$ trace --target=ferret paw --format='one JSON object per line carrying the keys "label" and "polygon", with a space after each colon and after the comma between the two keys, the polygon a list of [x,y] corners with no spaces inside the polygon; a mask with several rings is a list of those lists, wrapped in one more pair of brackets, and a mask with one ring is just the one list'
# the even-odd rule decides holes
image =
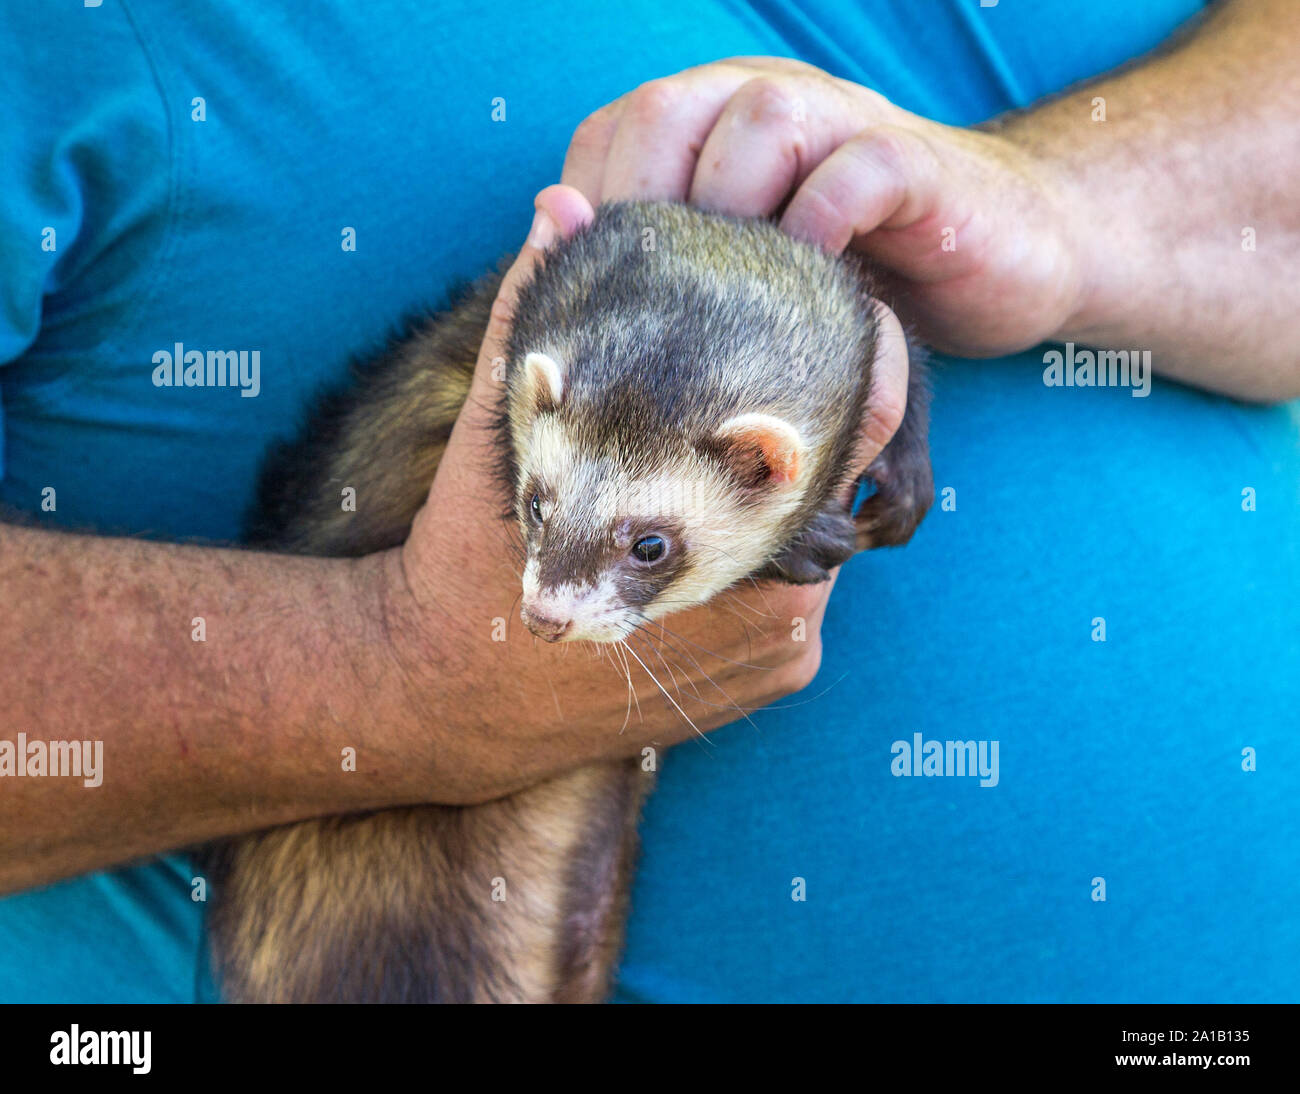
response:
{"label": "ferret paw", "polygon": [[928,458],[909,460],[891,460],[887,448],[868,469],[867,475],[877,486],[876,492],[863,503],[854,518],[857,550],[867,550],[879,547],[901,545],[908,542],[933,503],[934,491],[932,470]]}
{"label": "ferret paw", "polygon": [[829,580],[831,569],[842,564],[856,552],[854,522],[835,499],[831,501],[812,521],[798,540],[789,545],[755,576],[781,581],[791,584],[811,584]]}

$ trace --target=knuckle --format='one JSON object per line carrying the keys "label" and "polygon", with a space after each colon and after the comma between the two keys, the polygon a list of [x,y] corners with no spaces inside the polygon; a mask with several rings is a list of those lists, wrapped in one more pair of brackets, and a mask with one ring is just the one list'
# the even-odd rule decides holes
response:
{"label": "knuckle", "polygon": [[627,113],[630,120],[637,124],[650,125],[658,123],[675,114],[683,100],[684,92],[670,77],[646,82],[631,92],[627,101]]}
{"label": "knuckle", "polygon": [[[894,108],[892,102],[884,95],[874,89],[858,84],[848,83],[846,89],[860,102],[868,105],[882,114]],[[845,87],[845,82],[836,80],[837,86]]]}
{"label": "knuckle", "polygon": [[905,159],[909,143],[907,136],[897,128],[885,126],[868,129],[861,139],[865,149],[874,157],[890,166],[901,166]]}
{"label": "knuckle", "polygon": [[866,413],[867,419],[863,430],[874,455],[882,453],[899,429],[905,415],[906,405],[905,398],[885,390],[877,391],[873,388],[871,395],[873,401]]}
{"label": "knuckle", "polygon": [[905,172],[912,145],[911,137],[899,130],[891,127],[882,127],[865,131],[852,140],[859,157],[867,160],[873,167],[900,178]]}
{"label": "knuckle", "polygon": [[737,107],[748,122],[764,126],[776,125],[796,128],[796,98],[785,83],[771,77],[764,76],[755,78],[745,83],[736,94]]}
{"label": "knuckle", "polygon": [[800,232],[838,250],[847,245],[857,228],[858,218],[856,207],[858,203],[855,177],[841,168],[838,162],[835,169],[816,172],[813,177],[800,188],[791,204],[791,214],[797,216]]}
{"label": "knuckle", "polygon": [[514,313],[514,305],[513,294],[502,291],[493,302],[490,309],[489,330],[495,333],[509,328],[513,321]]}
{"label": "knuckle", "polygon": [[586,117],[577,127],[570,140],[570,154],[590,152],[603,147],[605,137],[614,120],[612,115],[607,112],[607,107]]}

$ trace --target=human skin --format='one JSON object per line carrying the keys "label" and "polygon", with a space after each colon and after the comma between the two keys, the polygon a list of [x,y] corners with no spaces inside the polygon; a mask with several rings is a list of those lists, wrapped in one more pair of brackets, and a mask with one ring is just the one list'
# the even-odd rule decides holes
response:
{"label": "human skin", "polygon": [[[1150,349],[1155,371],[1184,382],[1249,400],[1274,401],[1300,397],[1300,324],[1294,284],[1300,229],[1300,8],[1290,0],[1235,0],[1220,5],[1187,37],[1123,72],[974,130],[945,126],[904,111],[874,92],[790,59],[739,58],[703,66],[643,85],[587,118],[574,136],[562,177],[593,201],[627,198],[677,199],[740,215],[780,215],[784,229],[834,250],[855,248],[881,266],[897,310],[929,346],[965,357],[1004,355],[1049,340]],[[1256,250],[1241,246],[1245,228],[1254,229]],[[955,249],[943,249],[944,228],[955,229]],[[1096,98],[1105,99],[1105,121],[1094,120]]]}
{"label": "human skin", "polygon": [[[490,799],[586,761],[665,747],[799,690],[812,681],[820,660],[820,626],[830,586],[742,585],[714,605],[672,616],[660,645],[671,670],[640,648],[659,684],[629,658],[629,676],[582,645],[552,645],[533,638],[515,615],[520,589],[487,450],[495,441],[487,409],[496,403],[491,363],[503,355],[514,293],[548,244],[589,220],[594,212],[579,192],[556,185],[537,196],[538,219],[495,304],[470,398],[455,427],[433,487],[404,547],[356,560],[324,560],[56,533],[0,523],[0,594],[12,608],[0,616],[0,655],[7,667],[5,738],[104,741],[103,784],[90,791],[76,778],[5,779],[0,801],[0,891],[12,891],[180,846],[324,814],[425,802],[464,804]],[[860,473],[896,430],[906,402],[907,364],[898,320],[885,314],[870,415],[854,463]],[[355,771],[343,769],[343,748],[356,749]],[[502,618],[507,641],[492,640]],[[205,640],[193,640],[201,616]]]}
{"label": "human skin", "polygon": [[[591,202],[626,197],[677,198],[736,213],[770,214],[784,206],[783,227],[833,250],[852,246],[880,263],[903,313],[936,348],[973,356],[1010,352],[1049,338],[1151,350],[1158,372],[1245,399],[1273,400],[1300,395],[1293,280],[1284,267],[1300,243],[1300,144],[1292,123],[1300,107],[1297,16],[1285,0],[1240,0],[1224,5],[1187,41],[1142,65],[979,132],[945,127],[899,110],[877,95],[795,62],[754,58],[706,66],[642,86],[585,121],[573,138],[562,181],[538,196],[542,216],[509,277],[485,340],[475,390],[405,547],[357,561],[327,561],[66,535],[0,525],[0,657],[9,668],[5,728],[41,739],[99,738],[105,742],[105,784],[90,792],[71,779],[11,780],[0,797],[0,889],[18,889],[198,841],[327,813],[421,801],[478,802],[588,760],[669,744],[693,733],[646,675],[633,671],[637,710],[628,718],[627,680],[577,647],[545,645],[512,624],[507,642],[490,641],[493,619],[512,616],[518,589],[483,454],[491,440],[481,410],[516,288],[549,240],[586,222]],[[827,586],[740,588],[724,603],[670,617],[675,641],[700,661],[679,658],[675,695],[701,730],[804,687],[816,672]],[[896,353],[881,360],[857,465],[864,468],[902,420],[907,371]],[[207,642],[190,641],[192,617],[206,618]],[[342,771],[341,748],[357,748],[357,771]],[[1254,227],[1259,249],[1241,251],[1241,228]],[[1107,99],[1109,121],[1091,121],[1096,96]],[[807,619],[807,641],[792,641],[794,619]],[[956,229],[956,250],[941,248],[942,228]]]}

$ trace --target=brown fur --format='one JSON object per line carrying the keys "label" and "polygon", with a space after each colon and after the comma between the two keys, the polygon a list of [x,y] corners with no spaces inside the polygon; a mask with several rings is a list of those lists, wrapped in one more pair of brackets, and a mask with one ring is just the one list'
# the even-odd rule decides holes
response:
{"label": "brown fur", "polygon": [[[227,843],[211,875],[219,889],[209,926],[227,1000],[264,1002],[595,1002],[604,999],[620,943],[637,812],[650,783],[634,762],[592,765],[502,800],[472,808],[416,807],[306,822]],[[494,888],[504,882],[504,900],[493,900]]]}
{"label": "brown fur", "polygon": [[[467,808],[425,806],[315,820],[227,841],[204,850],[212,895],[209,925],[214,964],[226,999],[243,1001],[599,1001],[606,995],[621,943],[639,812],[653,778],[627,760],[591,765],[494,803]],[[925,395],[920,364],[915,365],[905,426],[873,467],[878,489],[856,524],[833,496],[865,402],[876,335],[866,272],[785,238],[770,225],[703,216],[678,206],[605,206],[602,232],[588,232],[548,257],[544,275],[522,291],[511,352],[514,379],[521,350],[568,330],[572,413],[594,405],[578,435],[625,452],[711,428],[710,421],[745,409],[757,389],[779,410],[815,419],[823,427],[814,490],[774,543],[760,575],[795,582],[818,582],[855,547],[906,542],[933,496],[925,437]],[[419,326],[318,408],[304,437],[270,457],[248,541],[263,549],[327,556],[358,556],[401,545],[426,496],[469,385],[500,277],[494,275],[443,318]],[[725,350],[770,343],[766,320],[785,331],[786,347],[809,367],[807,382],[791,385],[790,360],[750,353],[739,366]],[[499,408],[502,510],[526,503],[516,476],[509,414]],[[658,258],[642,258],[640,226],[648,220],[660,226]],[[339,506],[344,485],[365,499],[365,519]],[[772,372],[762,384],[743,374],[745,366]],[[620,319],[648,323],[644,332],[619,328]],[[685,310],[677,297],[685,284],[695,295]],[[615,352],[622,339],[646,360]],[[741,467],[738,490],[758,475]],[[722,450],[715,458],[732,466],[734,453]]]}
{"label": "brown fur", "polygon": [[[473,808],[424,806],[309,821],[224,842],[202,851],[211,891],[209,944],[224,999],[251,1002],[542,1002],[602,1001],[619,951],[639,810],[653,778],[632,761],[591,765],[502,800]],[[314,414],[311,434],[271,458],[249,542],[266,549],[326,556],[357,556],[399,545],[423,503],[469,384],[499,277],[485,279],[459,308],[399,344],[362,374],[346,398],[329,400]],[[366,519],[340,509],[340,489],[352,485],[366,502]],[[505,901],[492,900],[496,878],[504,880]]]}

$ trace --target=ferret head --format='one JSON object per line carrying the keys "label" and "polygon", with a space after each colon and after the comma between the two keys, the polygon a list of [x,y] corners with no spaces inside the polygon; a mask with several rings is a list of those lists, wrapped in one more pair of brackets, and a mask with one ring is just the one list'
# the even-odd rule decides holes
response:
{"label": "ferret head", "polygon": [[737,414],[667,439],[654,417],[652,392],[613,389],[602,392],[598,405],[569,389],[566,365],[556,353],[530,352],[525,356],[511,395],[510,413],[516,472],[515,510],[526,549],[520,616],[532,632],[549,641],[576,640],[613,641],[626,637],[640,623],[701,603],[760,567],[769,558],[780,529],[800,502],[808,469],[808,445],[794,424],[760,409]]}
{"label": "ferret head", "polygon": [[863,416],[875,343],[875,314],[866,277],[858,267],[791,238],[766,220],[719,217],[675,203],[603,204],[590,226],[549,251],[534,279],[519,290],[509,343],[502,452],[526,554],[521,615],[533,633],[549,640],[618,641],[643,622],[699,604],[764,567],[800,539],[837,490]]}

